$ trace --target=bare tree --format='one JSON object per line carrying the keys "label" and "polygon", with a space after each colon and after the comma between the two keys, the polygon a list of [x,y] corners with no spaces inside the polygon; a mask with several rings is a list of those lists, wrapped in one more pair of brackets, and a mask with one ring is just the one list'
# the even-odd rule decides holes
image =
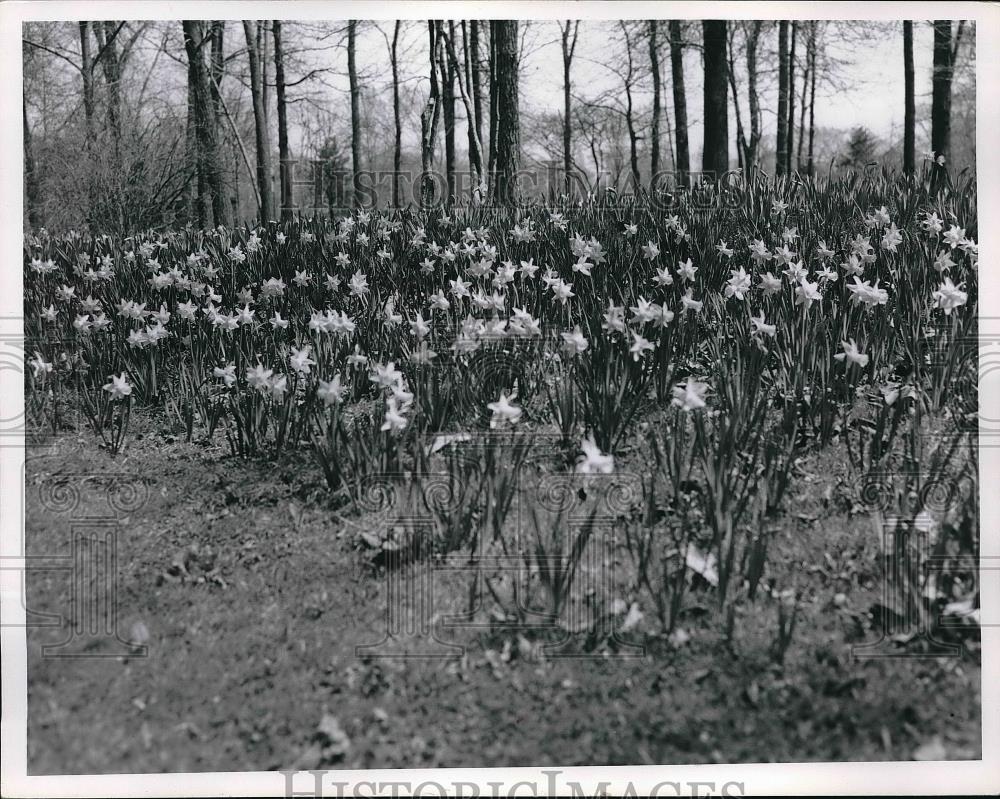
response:
{"label": "bare tree", "polygon": [[814,176],[814,150],[815,128],[815,101],[817,77],[817,55],[819,46],[818,35],[819,22],[813,20],[810,59],[810,95],[809,106],[810,110],[809,127],[809,136],[807,169],[809,176]]}
{"label": "bare tree", "polygon": [[483,119],[482,82],[482,67],[480,49],[480,25],[478,20],[471,20],[469,24],[469,42],[471,66],[471,81],[474,110],[476,135],[479,146],[480,160],[482,160],[483,146],[482,123]]}
{"label": "bare tree", "polygon": [[199,222],[203,227],[214,224],[227,225],[231,222],[228,205],[225,200],[224,172],[218,146],[218,133],[211,105],[209,78],[204,59],[203,47],[210,40],[205,35],[203,22],[198,20],[182,21],[185,46],[188,59],[188,79],[191,87],[193,106],[193,118],[197,142],[199,183]]}
{"label": "bare tree", "polygon": [[[955,52],[952,48],[952,20],[934,20],[934,29],[932,100],[931,124],[932,122],[931,147],[936,157],[941,156],[947,158],[950,153],[951,115],[951,89]],[[962,31],[959,25],[959,36]]]}
{"label": "bare tree", "polygon": [[633,49],[628,24],[622,19],[620,26],[624,37],[626,56],[626,71],[623,76],[626,102],[625,109],[625,119],[629,140],[631,176],[634,190],[638,190],[641,180],[638,157],[638,136],[635,123],[634,107],[632,90],[636,72],[633,57]]}
{"label": "bare tree", "polygon": [[[463,71],[453,39],[455,29],[453,23],[449,28],[449,35],[444,36],[444,50],[448,55],[449,67],[454,78],[466,114],[469,146],[469,160],[475,183],[477,187],[482,179],[483,166],[482,161],[482,148],[477,130],[474,123],[475,110],[474,101],[470,94],[471,89],[468,80],[471,76],[471,66],[467,59],[465,63],[466,79],[462,77]],[[477,191],[475,186],[472,191]]]}
{"label": "bare tree", "polygon": [[704,56],[704,124],[703,171],[713,172],[719,177],[728,171],[728,105],[727,22],[723,20],[704,20],[703,24]]}
{"label": "bare tree", "polygon": [[256,164],[257,183],[261,200],[260,211],[261,222],[265,223],[273,217],[273,198],[270,177],[271,172],[270,161],[270,145],[267,121],[265,115],[262,88],[261,54],[259,50],[259,38],[258,31],[261,23],[248,20],[243,21],[250,69],[251,93],[255,124]]}
{"label": "bare tree", "polygon": [[798,21],[793,21],[791,29],[791,42],[788,63],[788,100],[787,123],[788,128],[787,137],[786,159],[785,172],[792,172],[792,155],[794,151],[795,125],[795,56]]}
{"label": "bare tree", "polygon": [[562,138],[563,142],[563,162],[565,191],[568,196],[572,191],[572,129],[571,68],[578,38],[579,21],[568,20],[564,23],[560,22],[563,71],[563,92],[564,98]]}
{"label": "bare tree", "polygon": [[493,200],[501,204],[514,204],[519,200],[517,180],[520,158],[519,87],[519,69],[518,24],[516,20],[491,20],[491,39],[495,39],[495,82],[497,121],[496,130],[496,178],[493,190]]}
{"label": "bare tree", "polygon": [[117,24],[111,21],[100,23],[94,22],[93,27],[104,74],[107,93],[107,128],[111,132],[113,151],[116,162],[121,158],[122,128],[121,69],[116,39],[123,23]]}
{"label": "bare tree", "polygon": [[669,26],[672,81],[672,87],[676,130],[677,152],[676,158],[679,185],[687,185],[690,170],[686,98],[684,78],[681,24],[679,20],[670,20]]}
{"label": "bare tree", "polygon": [[26,101],[23,97],[23,141],[24,163],[24,175],[26,199],[26,208],[29,224],[35,231],[44,225],[44,219],[41,202],[41,192],[34,157],[31,134],[28,119]]}
{"label": "bare tree", "polygon": [[797,170],[800,172],[804,171],[803,154],[803,146],[805,139],[805,120],[807,107],[808,84],[810,77],[811,67],[814,60],[813,53],[815,42],[815,22],[807,23],[809,34],[806,44],[806,52],[805,67],[803,72],[802,89],[799,116],[799,133],[797,142],[796,159]]}
{"label": "bare tree", "polygon": [[360,92],[356,64],[356,36],[357,20],[349,20],[348,25],[348,70],[350,90],[351,128],[353,206],[359,207],[362,199],[360,178],[361,168],[361,131],[360,108]]}
{"label": "bare tree", "polygon": [[652,108],[650,153],[651,179],[651,185],[655,185],[660,168],[660,133],[661,99],[660,70],[658,40],[658,20],[648,20],[648,38],[653,95]]}
{"label": "bare tree", "polygon": [[400,204],[400,188],[402,145],[402,131],[400,105],[399,76],[398,44],[402,23],[399,19],[395,22],[390,54],[392,77],[394,132],[392,195],[392,206],[398,208]]}
{"label": "bare tree", "polygon": [[292,220],[294,204],[288,132],[286,86],[284,59],[283,28],[281,20],[272,20],[278,126],[280,204],[281,220]]}
{"label": "bare tree", "polygon": [[438,79],[437,53],[439,48],[439,24],[432,20],[428,24],[429,48],[430,86],[427,100],[421,115],[421,203],[425,208],[433,201],[435,184],[433,173],[434,145],[440,113],[440,93]]}
{"label": "bare tree", "polygon": [[913,174],[915,170],[915,79],[913,57],[913,24],[909,19],[903,21],[905,102],[904,119],[904,142],[903,169],[906,174]]}
{"label": "bare tree", "polygon": [[779,42],[778,46],[779,66],[778,110],[777,115],[777,136],[775,162],[775,175],[781,175],[785,173],[787,168],[789,144],[788,129],[789,71],[788,42],[788,20],[780,20],[779,25]]}
{"label": "bare tree", "polygon": [[489,26],[489,49],[488,53],[489,81],[489,141],[488,164],[489,185],[492,192],[495,180],[496,154],[497,102],[496,79],[496,37],[492,20]]}
{"label": "bare tree", "polygon": [[86,141],[88,149],[93,146],[96,135],[95,122],[95,98],[93,80],[93,67],[90,43],[90,23],[82,20],[79,24],[81,59],[80,71],[83,85],[83,96],[86,130]]}
{"label": "bare tree", "polygon": [[[442,99],[445,146],[445,161],[448,202],[453,202],[457,196],[456,173],[455,126],[455,92],[456,70],[454,61],[448,58],[443,46],[439,50],[439,66],[442,83]],[[452,41],[454,37],[454,21],[448,20],[448,42]]]}

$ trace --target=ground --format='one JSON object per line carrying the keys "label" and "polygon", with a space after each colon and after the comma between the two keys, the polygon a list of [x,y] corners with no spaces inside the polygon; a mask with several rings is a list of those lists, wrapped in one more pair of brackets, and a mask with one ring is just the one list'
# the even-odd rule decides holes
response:
{"label": "ground", "polygon": [[[224,442],[190,443],[155,419],[135,422],[136,436],[116,458],[97,448],[90,434],[63,433],[26,451],[26,542],[31,556],[67,555],[73,526],[85,517],[108,517],[108,486],[114,474],[141,480],[146,490],[117,500],[119,636],[148,646],[146,657],[118,643],[110,658],[43,658],[40,647],[65,640],[68,628],[31,628],[28,635],[29,701],[28,753],[30,774],[397,767],[524,766],[937,759],[980,758],[980,670],[977,644],[966,642],[956,657],[855,659],[851,648],[880,638],[868,610],[879,598],[879,542],[869,522],[836,500],[839,466],[809,455],[792,487],[795,512],[769,553],[769,570],[780,585],[792,577],[804,603],[783,665],[772,656],[779,602],[765,597],[736,619],[728,642],[713,614],[699,614],[696,602],[681,621],[688,641],[639,634],[645,657],[547,658],[496,631],[467,638],[464,657],[445,659],[358,658],[354,647],[378,642],[386,623],[385,574],[359,542],[353,525],[339,517],[308,454],[294,454],[277,463],[232,458]],[[26,599],[30,611],[69,614],[73,584],[65,571],[30,572]],[[78,503],[52,489],[75,485]],[[90,655],[109,649],[99,641],[91,646]]]}

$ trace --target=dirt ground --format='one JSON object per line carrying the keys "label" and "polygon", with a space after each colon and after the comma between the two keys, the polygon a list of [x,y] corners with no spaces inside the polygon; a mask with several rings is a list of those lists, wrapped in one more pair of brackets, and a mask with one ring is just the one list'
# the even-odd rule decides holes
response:
{"label": "dirt ground", "polygon": [[[686,640],[662,641],[641,625],[633,632],[645,656],[543,657],[512,634],[466,633],[461,657],[429,658],[438,649],[421,638],[404,658],[359,657],[356,647],[378,643],[386,628],[386,575],[331,506],[320,474],[305,453],[274,464],[233,459],[222,441],[211,446],[185,442],[152,423],[116,459],[96,448],[92,436],[65,434],[28,450],[26,470],[27,554],[68,562],[75,530],[117,530],[117,631],[123,642],[90,634],[43,654],[42,647],[67,640],[68,625],[28,630],[29,774],[395,767],[522,766],[936,759],[977,759],[980,755],[980,671],[977,645],[966,642],[955,657],[853,659],[851,647],[880,639],[868,610],[879,597],[878,543],[869,523],[822,499],[823,488],[839,479],[825,464],[805,464],[803,472],[823,475],[796,482],[795,515],[770,551],[770,568],[779,581],[793,574],[804,605],[783,667],[770,656],[779,603],[765,598],[738,619],[729,646],[713,616],[694,605],[682,622]],[[26,601],[31,612],[70,615],[76,595],[69,571],[30,571]]]}

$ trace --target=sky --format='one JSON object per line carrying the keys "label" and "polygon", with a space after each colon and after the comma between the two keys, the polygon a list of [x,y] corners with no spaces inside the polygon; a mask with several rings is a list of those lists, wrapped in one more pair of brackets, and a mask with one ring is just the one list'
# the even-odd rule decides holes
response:
{"label": "sky", "polygon": [[[817,85],[816,129],[841,132],[844,139],[851,128],[862,124],[886,142],[900,139],[904,107],[902,25],[898,22],[853,22],[847,38],[832,27],[828,28],[826,52],[838,63],[829,73],[834,80],[823,80]],[[307,70],[320,69],[319,77],[290,88],[293,154],[307,153],[306,144],[333,131],[346,143],[350,111],[343,22],[301,25],[286,20],[284,39],[291,50],[287,81],[298,81]],[[522,43],[520,102],[525,127],[543,112],[558,114],[562,109],[562,67],[559,24],[552,19],[521,25]],[[593,98],[605,93],[611,102],[621,102],[622,82],[613,70],[624,63],[624,49],[617,21],[582,21],[572,69],[573,91],[578,98]],[[383,146],[392,139],[391,82],[388,43],[394,29],[392,21],[361,24],[356,57],[362,84],[362,109],[375,122],[365,132]],[[149,30],[131,68],[137,81],[148,67],[156,77],[151,83],[159,101],[183,112],[186,95],[185,56],[178,22],[168,22]],[[419,153],[419,115],[427,90],[427,21],[415,20],[405,23],[400,44],[402,94],[411,99],[404,123],[404,150]],[[926,135],[920,128],[926,127],[931,85],[933,31],[928,21],[914,24],[914,54],[918,119],[918,148]],[[773,66],[777,43],[776,24],[766,26],[759,44],[761,102],[765,142],[776,128],[777,80]],[[700,51],[693,45],[685,50],[685,71],[692,164],[701,162],[702,70]],[[246,73],[245,43],[240,25],[232,21],[227,24],[226,53],[235,54],[228,70]],[[669,53],[663,21],[661,40],[664,109],[673,120]],[[249,113],[249,97],[231,73],[224,82],[234,113]],[[744,125],[748,115],[744,64],[738,58],[737,73]],[[652,104],[649,80],[635,90],[635,101],[641,112]],[[648,71],[648,48],[644,40],[636,44],[636,63]],[[686,37],[695,45],[701,42],[700,24],[689,22]],[[735,117],[730,107],[731,162],[735,165]],[[71,85],[79,80],[68,66],[50,58],[51,67],[65,70]],[[157,56],[164,31],[169,36],[168,59]],[[465,151],[464,121],[459,121],[458,151]],[[458,119],[465,120],[461,102],[456,107]],[[68,40],[72,41],[77,26],[71,22]],[[522,132],[522,140],[530,143],[530,130]]]}
{"label": "sky", "polygon": [[[862,124],[884,140],[896,139],[902,134],[904,105],[903,45],[901,23],[865,23],[863,32],[847,45],[832,32],[828,36],[828,53],[837,60],[836,86],[821,81],[817,87],[816,128],[848,130]],[[562,62],[558,22],[549,20],[533,22],[523,34],[520,94],[523,112],[561,111],[563,105]],[[605,65],[616,62],[623,63],[624,46],[618,45],[619,30],[615,22],[589,21],[582,23],[572,71],[574,95],[592,97],[607,91],[621,97],[621,80]],[[702,69],[700,52],[692,48],[685,55],[685,72],[692,159],[701,151]],[[916,106],[930,102],[932,63],[933,31],[929,22],[918,22],[913,26]],[[359,67],[374,91],[388,80],[386,44],[380,33],[371,29],[364,36],[365,46],[359,46]],[[424,73],[426,26],[413,21],[407,39],[415,47],[404,68],[406,73],[417,77]],[[776,76],[762,76],[761,98],[765,136],[776,128]],[[664,23],[661,42],[664,107],[673,116],[670,88],[670,64]],[[777,28],[763,34],[758,48],[763,62],[765,51],[777,51]],[[748,114],[742,63],[737,64],[744,125]],[[637,45],[636,60],[645,69],[649,58],[645,41]],[[648,108],[652,96],[648,88],[636,92],[636,102]],[[700,28],[693,27],[687,36],[700,40]],[[735,118],[730,108],[730,133],[735,133]],[[346,77],[341,84],[333,80],[346,93]],[[417,79],[426,92],[426,79]]]}

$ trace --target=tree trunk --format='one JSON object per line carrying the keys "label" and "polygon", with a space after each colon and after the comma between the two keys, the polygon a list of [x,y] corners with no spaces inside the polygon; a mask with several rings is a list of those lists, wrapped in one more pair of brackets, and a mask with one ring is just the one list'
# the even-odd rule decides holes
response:
{"label": "tree trunk", "polygon": [[361,199],[361,133],[360,110],[360,89],[358,81],[356,65],[356,32],[357,20],[351,20],[348,24],[348,68],[350,91],[351,121],[352,179],[353,204],[355,208],[360,207]]}
{"label": "tree trunk", "polygon": [[951,85],[953,68],[952,59],[952,33],[950,20],[934,20],[933,74],[932,93],[932,120],[931,147],[935,157],[943,156],[946,160],[950,153],[951,99]]}
{"label": "tree trunk", "polygon": [[[99,38],[101,50],[100,58],[104,72],[108,96],[108,127],[112,136],[113,151],[117,163],[120,158],[121,150],[122,130],[121,111],[122,107],[121,96],[121,67],[116,39],[119,27],[113,21],[104,21],[103,34]],[[95,24],[95,33],[101,31],[100,24]]]}
{"label": "tree trunk", "polygon": [[495,73],[497,102],[496,183],[493,196],[496,203],[503,204],[515,204],[519,200],[517,183],[520,158],[520,141],[518,84],[519,78],[518,24],[517,20],[499,20],[492,23],[496,39]]}
{"label": "tree trunk", "polygon": [[809,128],[808,161],[808,173],[811,177],[815,175],[814,168],[814,148],[815,126],[815,100],[817,69],[816,63],[817,57],[818,43],[816,39],[816,28],[819,24],[814,21],[813,36],[813,45],[811,54],[810,77],[810,99],[809,103],[810,107]]}
{"label": "tree trunk", "polygon": [[746,152],[749,146],[745,135],[739,101],[739,93],[736,78],[733,41],[734,33],[732,29],[727,32],[727,44],[728,78],[731,91],[736,124],[736,133],[735,142],[739,168],[744,168],[746,159]]}
{"label": "tree trunk", "polygon": [[483,112],[480,40],[480,29],[478,20],[471,20],[469,25],[472,73],[471,80],[477,140],[480,144],[480,152],[482,155],[482,144],[483,140],[482,129]]}
{"label": "tree trunk", "polygon": [[401,149],[401,139],[402,135],[398,65],[398,41],[402,24],[401,20],[396,20],[391,48],[391,58],[393,101],[394,127],[393,173],[392,184],[392,205],[396,208],[400,207]]}
{"label": "tree trunk", "polygon": [[676,164],[678,185],[683,186],[688,185],[690,168],[688,140],[688,130],[682,44],[680,21],[671,19],[669,26],[672,84],[676,136]]}
{"label": "tree trunk", "polygon": [[762,21],[754,21],[752,25],[751,32],[748,36],[746,44],[747,50],[746,59],[748,75],[748,93],[750,132],[750,137],[744,157],[745,166],[748,168],[757,162],[759,146],[762,133],[761,111],[757,83],[757,46],[762,25]]}
{"label": "tree trunk", "polygon": [[788,153],[788,105],[789,93],[788,24],[787,20],[779,20],[779,79],[776,152],[775,159],[775,175],[782,175],[786,172]]}
{"label": "tree trunk", "polygon": [[194,119],[199,155],[199,186],[204,188],[199,197],[199,220],[204,225],[230,225],[229,207],[225,195],[224,167],[221,161],[218,143],[218,133],[211,107],[211,98],[208,75],[202,50],[206,40],[202,21],[183,21],[185,47],[188,58],[188,78],[191,85],[194,104]]}
{"label": "tree trunk", "polygon": [[24,179],[25,183],[26,207],[29,225],[35,231],[44,226],[44,219],[41,204],[41,192],[33,154],[31,134],[28,122],[26,103],[22,96],[23,122]]}
{"label": "tree trunk", "polygon": [[488,180],[490,192],[494,191],[496,162],[497,97],[496,92],[496,38],[495,23],[490,20],[489,27],[490,32],[489,39],[489,56],[488,60],[489,72],[489,146],[488,169]]}
{"label": "tree trunk", "polygon": [[570,38],[571,20],[567,20],[562,31],[563,87],[563,164],[565,193],[571,197],[573,184],[572,171],[573,160],[572,155],[572,135],[571,66],[577,40],[579,21],[574,24],[572,37]]}
{"label": "tree trunk", "polygon": [[199,198],[207,195],[207,188],[203,182],[205,176],[199,165],[199,158],[196,126],[195,121],[195,105],[193,85],[189,79],[187,87],[187,106],[185,138],[185,155],[188,178],[185,184],[184,196],[185,210],[185,222],[190,223],[198,220],[200,226],[205,227],[204,222],[201,217],[200,202]]}
{"label": "tree trunk", "polygon": [[[219,131],[223,130],[222,122],[226,115],[221,93],[221,86],[225,72],[224,42],[225,20],[216,20],[211,22],[209,30],[211,48],[209,61],[210,67],[210,87],[215,128]],[[238,153],[233,147],[232,158],[235,167],[232,174],[231,186],[227,185],[226,191],[230,198],[230,206],[235,201],[234,219],[238,218],[238,185],[239,163]],[[220,151],[220,160],[224,160],[224,154]],[[223,145],[220,140],[220,149]]]}
{"label": "tree trunk", "polygon": [[93,68],[90,41],[89,22],[81,21],[79,26],[81,49],[81,73],[83,84],[83,97],[85,116],[85,142],[89,150],[93,146],[95,137],[95,105],[93,81]]}
{"label": "tree trunk", "polygon": [[628,68],[624,82],[624,87],[626,99],[626,108],[625,119],[629,141],[630,165],[633,192],[638,192],[640,184],[640,175],[637,146],[637,132],[635,126],[633,109],[632,84],[634,69],[631,41],[626,21],[619,21],[625,39]]}
{"label": "tree trunk", "polygon": [[257,48],[258,37],[255,29],[260,23],[245,19],[242,25],[247,38],[247,54],[250,59],[250,96],[253,102],[254,131],[257,147],[257,187],[260,191],[260,220],[263,225],[274,218],[274,199],[271,194],[271,144],[267,128],[267,120],[264,115],[263,79],[261,73],[261,55]]}
{"label": "tree trunk", "polygon": [[[457,197],[455,134],[455,64],[447,58],[443,47],[439,51],[440,70],[443,82],[442,93],[445,151],[445,157],[447,192],[447,203],[454,203]],[[448,42],[454,42],[454,21],[448,20]]]}
{"label": "tree trunk", "polygon": [[660,169],[660,135],[661,95],[658,40],[657,41],[658,25],[656,20],[648,21],[650,64],[653,90],[650,153],[651,178],[650,185],[655,187]]}
{"label": "tree trunk", "polygon": [[91,51],[89,23],[81,20],[79,27],[81,50],[81,73],[83,85],[83,99],[85,115],[84,172],[87,185],[88,199],[87,217],[88,223],[93,222],[97,208],[98,196],[94,158],[96,149],[95,102],[93,79],[93,64]]}
{"label": "tree trunk", "polygon": [[786,171],[791,173],[793,161],[792,157],[794,150],[795,128],[795,56],[798,22],[793,20],[791,31],[791,43],[788,64],[788,112],[787,123],[788,127],[787,138],[787,154]]}
{"label": "tree trunk", "polygon": [[913,25],[911,20],[903,20],[903,26],[905,103],[904,118],[904,140],[903,169],[906,174],[914,174],[915,170],[915,78],[913,58]]}
{"label": "tree trunk", "polygon": [[802,159],[803,149],[803,144],[805,137],[805,118],[807,106],[807,90],[810,73],[810,67],[812,60],[812,55],[813,39],[811,33],[807,45],[807,49],[806,66],[803,75],[802,92],[800,105],[799,122],[799,131],[796,155],[796,165],[799,172],[803,171],[804,167]]}
{"label": "tree trunk", "polygon": [[[468,49],[465,50],[465,78],[463,78],[463,68],[458,59],[458,54],[453,39],[449,36],[444,38],[444,49],[458,88],[458,92],[466,115],[469,146],[469,164],[475,182],[474,191],[481,181],[483,168],[482,155],[482,148],[473,122],[475,114],[474,105],[469,93],[471,88],[468,80],[471,76],[471,66],[468,59]],[[454,34],[454,26],[450,24],[450,32]]]}
{"label": "tree trunk", "polygon": [[294,204],[288,134],[286,94],[281,20],[272,20],[273,34],[278,127],[279,165],[280,199],[280,214],[283,221],[291,220],[293,216],[293,208]]}
{"label": "tree trunk", "polygon": [[435,181],[433,173],[434,148],[438,121],[440,113],[437,55],[439,45],[438,30],[438,23],[432,20],[428,24],[430,81],[428,100],[421,115],[421,206],[427,209],[435,198]]}
{"label": "tree trunk", "polygon": [[723,20],[704,20],[703,25],[704,51],[704,140],[702,168],[704,172],[713,172],[718,180],[728,169],[728,66],[726,57],[727,41],[727,22]]}

